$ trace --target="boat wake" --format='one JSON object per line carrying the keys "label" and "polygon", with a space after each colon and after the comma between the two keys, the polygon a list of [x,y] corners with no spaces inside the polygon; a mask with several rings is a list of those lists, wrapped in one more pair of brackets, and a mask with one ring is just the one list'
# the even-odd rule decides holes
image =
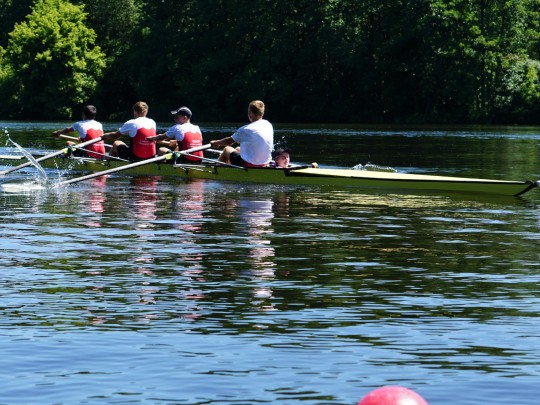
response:
{"label": "boat wake", "polygon": [[398,171],[394,168],[387,166],[381,166],[373,164],[372,164],[368,162],[364,165],[360,164],[356,165],[352,168],[353,170],[368,171],[373,171],[386,172],[397,173]]}

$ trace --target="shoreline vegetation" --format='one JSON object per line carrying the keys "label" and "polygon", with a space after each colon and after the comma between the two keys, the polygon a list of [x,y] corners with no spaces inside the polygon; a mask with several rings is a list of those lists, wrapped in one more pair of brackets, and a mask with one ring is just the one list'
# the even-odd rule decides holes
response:
{"label": "shoreline vegetation", "polygon": [[146,100],[154,120],[167,121],[169,109],[188,104],[198,122],[244,122],[244,104],[252,99],[263,99],[268,107],[268,117],[276,122],[423,125],[538,125],[540,112],[540,0],[482,2],[434,0],[363,1],[353,0],[315,1],[255,0],[248,3],[238,1],[166,0],[0,0],[0,120],[72,120],[78,116],[81,106],[89,103],[97,106],[100,121],[121,121],[135,101]]}

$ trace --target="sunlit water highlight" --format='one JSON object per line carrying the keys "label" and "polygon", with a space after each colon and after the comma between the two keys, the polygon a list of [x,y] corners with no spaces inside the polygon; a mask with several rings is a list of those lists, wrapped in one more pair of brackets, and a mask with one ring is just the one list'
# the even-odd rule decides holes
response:
{"label": "sunlit water highlight", "polygon": [[45,186],[31,182],[26,182],[24,183],[5,183],[0,185],[2,191],[10,193],[28,192],[29,193],[35,191],[41,190],[45,190],[46,188]]}

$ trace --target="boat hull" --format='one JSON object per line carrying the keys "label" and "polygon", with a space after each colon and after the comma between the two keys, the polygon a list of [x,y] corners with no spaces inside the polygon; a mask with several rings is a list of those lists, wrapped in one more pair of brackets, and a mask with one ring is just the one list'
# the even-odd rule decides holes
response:
{"label": "boat hull", "polygon": [[[187,179],[199,179],[284,185],[304,185],[346,188],[351,187],[368,192],[399,192],[423,194],[433,193],[437,194],[460,193],[469,195],[484,194],[518,196],[538,186],[538,182],[530,181],[510,181],[441,176],[342,169],[331,169],[304,167],[290,169],[252,168],[245,169],[214,164],[204,165],[174,165],[170,163],[151,163],[117,172],[134,176],[160,176]],[[43,167],[82,172],[99,172],[126,165],[128,163],[111,160],[99,160],[84,158],[63,158],[48,159],[41,163]]]}

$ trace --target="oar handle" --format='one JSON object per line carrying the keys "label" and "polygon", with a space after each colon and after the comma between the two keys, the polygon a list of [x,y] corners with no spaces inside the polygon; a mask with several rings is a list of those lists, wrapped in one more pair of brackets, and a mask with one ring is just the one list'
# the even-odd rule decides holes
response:
{"label": "oar handle", "polygon": [[[80,138],[66,135],[59,135],[58,138],[60,138],[73,141],[78,142]],[[108,144],[105,144],[105,147],[108,148],[112,148],[112,146]],[[75,145],[73,146],[79,146],[77,145],[79,144]]]}
{"label": "oar handle", "polygon": [[80,138],[75,137],[61,134],[62,135],[58,135],[58,138],[67,139],[65,140],[79,141]]}

